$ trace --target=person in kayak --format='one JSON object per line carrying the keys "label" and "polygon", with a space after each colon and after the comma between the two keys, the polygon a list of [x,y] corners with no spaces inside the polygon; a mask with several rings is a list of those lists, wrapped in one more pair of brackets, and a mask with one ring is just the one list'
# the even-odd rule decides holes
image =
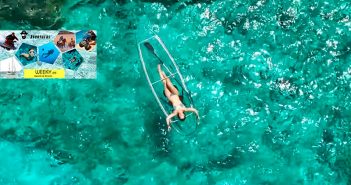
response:
{"label": "person in kayak", "polygon": [[179,120],[183,121],[186,119],[185,112],[194,112],[199,118],[198,112],[196,109],[192,108],[193,107],[188,108],[182,103],[181,98],[179,95],[179,91],[178,90],[173,84],[171,81],[162,70],[161,68],[161,64],[158,64],[158,70],[159,74],[164,86],[164,93],[165,95],[168,99],[174,110],[173,111],[166,119],[168,130],[168,131],[172,128],[170,127],[171,123],[171,119],[175,116],[178,116]]}

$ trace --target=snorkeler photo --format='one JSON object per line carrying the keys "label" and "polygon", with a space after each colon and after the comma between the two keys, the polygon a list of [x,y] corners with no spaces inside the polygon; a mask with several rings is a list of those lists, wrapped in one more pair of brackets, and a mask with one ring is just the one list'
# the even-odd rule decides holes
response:
{"label": "snorkeler photo", "polygon": [[37,48],[36,46],[24,43],[23,42],[17,51],[15,55],[16,55],[19,60],[24,66],[34,62],[36,62],[38,61],[37,52]]}
{"label": "snorkeler photo", "polygon": [[84,60],[80,53],[75,49],[68,51],[62,54],[62,58],[65,68],[72,70],[77,70],[81,64],[82,64]]}
{"label": "snorkeler photo", "polygon": [[21,56],[23,57],[27,60],[31,60],[35,57],[36,51],[35,50],[37,49],[32,48],[30,49],[29,49],[27,53],[21,53],[20,57]]}

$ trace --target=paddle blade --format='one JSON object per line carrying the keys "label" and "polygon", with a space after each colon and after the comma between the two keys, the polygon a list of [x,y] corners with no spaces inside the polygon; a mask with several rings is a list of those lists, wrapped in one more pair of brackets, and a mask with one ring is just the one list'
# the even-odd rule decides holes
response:
{"label": "paddle blade", "polygon": [[154,53],[154,49],[152,45],[148,42],[144,42],[144,46],[150,51],[153,53]]}

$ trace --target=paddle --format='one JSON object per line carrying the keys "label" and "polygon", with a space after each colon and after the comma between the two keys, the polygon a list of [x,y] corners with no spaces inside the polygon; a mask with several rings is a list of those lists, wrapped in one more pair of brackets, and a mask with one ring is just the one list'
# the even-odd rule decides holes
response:
{"label": "paddle", "polygon": [[158,59],[161,64],[163,64],[163,62],[160,58],[156,53],[152,45],[148,42],[144,42],[144,46],[152,53],[154,54],[152,55],[155,55],[157,59]]}

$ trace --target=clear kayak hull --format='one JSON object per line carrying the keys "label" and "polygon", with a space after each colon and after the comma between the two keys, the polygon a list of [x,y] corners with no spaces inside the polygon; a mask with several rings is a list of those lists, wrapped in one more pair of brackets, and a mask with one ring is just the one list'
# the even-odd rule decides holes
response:
{"label": "clear kayak hull", "polygon": [[[165,116],[167,117],[173,111],[173,107],[163,93],[164,87],[157,70],[157,65],[162,63],[162,69],[178,90],[182,99],[183,104],[187,107],[194,107],[193,101],[190,93],[186,86],[185,82],[181,73],[174,59],[165,45],[161,39],[156,35],[138,43],[138,48],[140,60],[147,80],[151,90],[154,95],[156,100]],[[181,134],[186,135],[192,134],[196,131],[199,121],[196,115],[192,112],[186,112],[186,117],[185,121],[180,121],[176,116],[172,120],[172,126],[175,130]],[[145,45],[149,44],[152,46],[153,51]]]}

